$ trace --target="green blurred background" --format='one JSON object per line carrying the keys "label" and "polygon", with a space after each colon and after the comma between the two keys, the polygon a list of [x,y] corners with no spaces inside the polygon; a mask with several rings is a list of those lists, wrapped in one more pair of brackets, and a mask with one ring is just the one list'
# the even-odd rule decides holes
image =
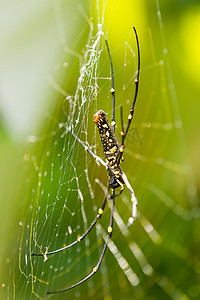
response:
{"label": "green blurred background", "polygon": [[[145,275],[140,264],[134,260],[129,261],[140,280],[139,286],[135,287],[129,283],[109,250],[106,256],[107,276],[109,283],[109,293],[105,296],[102,292],[103,279],[98,273],[94,280],[95,284],[90,294],[88,285],[83,286],[77,291],[73,290],[66,294],[55,295],[53,299],[79,298],[84,299],[200,299],[199,220],[199,204],[198,200],[200,185],[199,175],[200,163],[199,153],[200,139],[200,98],[200,38],[200,1],[147,1],[106,1],[98,4],[98,1],[32,1],[0,1],[0,35],[1,39],[0,56],[0,183],[0,239],[0,299],[34,299],[38,297],[31,290],[31,277],[25,277],[19,269],[19,247],[29,248],[29,227],[34,217],[28,208],[31,202],[37,203],[37,196],[33,196],[33,190],[37,185],[38,178],[33,171],[37,168],[48,169],[51,162],[57,163],[53,156],[48,160],[45,156],[46,151],[51,148],[56,139],[58,143],[54,157],[63,147],[59,131],[54,140],[52,132],[58,127],[58,123],[65,122],[68,107],[63,108],[64,98],[75,93],[79,75],[80,59],[87,43],[89,28],[87,17],[91,18],[95,34],[98,23],[104,14],[104,28],[111,48],[115,72],[118,108],[116,113],[119,121],[119,103],[123,103],[124,115],[128,114],[129,104],[122,99],[131,99],[133,89],[128,86],[123,92],[123,83],[130,83],[135,71],[135,62],[129,53],[128,59],[133,63],[124,73],[124,42],[128,40],[129,45],[135,50],[135,39],[131,28],[132,24],[137,28],[141,50],[141,81],[133,128],[138,127],[142,143],[128,144],[123,168],[135,189],[139,203],[139,213],[151,222],[161,237],[162,242],[152,242],[138,223],[130,230],[131,234],[126,239],[115,233],[113,239],[128,261],[130,254],[130,244],[133,239],[140,247],[154,269],[154,274],[150,276]],[[82,249],[80,259],[76,260],[77,253],[72,251],[73,263],[69,264],[70,272],[66,272],[67,276],[53,282],[52,289],[65,287],[81,279],[85,274],[84,269],[87,263],[84,259],[86,249]],[[98,97],[98,109],[103,109],[110,114],[111,104],[108,99],[109,82],[105,88],[100,86],[102,93]],[[174,128],[167,130],[145,130],[142,124],[146,123],[173,124]],[[91,268],[95,265],[97,252],[96,237],[90,237],[94,244],[91,253]],[[36,280],[35,290],[42,299],[46,286]],[[124,213],[124,221],[130,215],[120,203],[117,208]],[[135,152],[147,158],[145,164],[140,162],[143,160],[135,156]],[[98,173],[90,167],[92,181],[96,178]],[[101,74],[109,74],[109,66],[107,62]],[[50,177],[44,183],[44,190],[47,195]],[[59,184],[58,181],[50,195],[53,199]],[[101,223],[106,229],[109,212]],[[88,133],[91,137],[94,129],[91,121]],[[89,213],[89,206],[86,202],[90,222],[94,216]],[[66,264],[64,255],[60,258],[59,263]],[[39,278],[41,270],[39,266],[36,272]],[[174,199],[170,207],[170,200],[164,194]],[[161,158],[160,163],[155,163],[155,158]],[[79,146],[77,152],[85,155]],[[55,166],[55,173],[59,174],[59,168]],[[44,208],[47,204],[44,196],[43,201]],[[98,207],[102,199],[96,199]],[[34,135],[38,137],[36,143],[29,143],[35,141]],[[81,271],[77,265],[82,261]],[[160,5],[161,16],[157,7]],[[70,219],[70,224],[76,221]],[[26,275],[32,272],[28,269]]]}

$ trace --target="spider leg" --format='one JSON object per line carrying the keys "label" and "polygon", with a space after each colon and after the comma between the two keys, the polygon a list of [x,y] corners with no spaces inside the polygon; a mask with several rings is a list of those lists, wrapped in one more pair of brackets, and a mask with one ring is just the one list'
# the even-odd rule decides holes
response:
{"label": "spider leg", "polygon": [[125,139],[126,137],[130,126],[133,118],[134,110],[135,105],[138,93],[139,78],[140,72],[140,53],[139,42],[137,32],[134,26],[133,29],[135,33],[136,40],[137,46],[138,58],[138,62],[137,75],[135,81],[135,92],[133,102],[131,107],[130,112],[128,116],[128,121],[124,134],[122,135],[122,139],[120,148],[117,154],[117,164],[119,165],[124,149],[124,145]]}
{"label": "spider leg", "polygon": [[112,122],[113,123],[111,123],[113,131],[115,132],[115,124],[116,126],[115,117],[115,97],[114,80],[114,72],[112,60],[111,54],[109,46],[107,39],[105,39],[105,41],[109,57],[110,63],[111,74],[112,86],[111,91],[113,103],[112,118],[111,116]]}
{"label": "spider leg", "polygon": [[124,129],[123,116],[123,108],[121,104],[120,106],[120,111],[121,125],[121,136],[125,135],[124,134]]}
{"label": "spider leg", "polygon": [[[98,270],[99,269],[103,259],[105,255],[106,250],[108,245],[108,243],[112,235],[113,228],[114,210],[115,205],[115,201],[116,200],[112,199],[112,207],[111,212],[110,223],[108,228],[108,232],[106,241],[104,245],[102,253],[97,264],[93,269],[92,272],[85,277],[83,279],[69,287],[64,289],[55,291],[51,291],[47,292],[47,294],[51,294],[60,293],[67,291],[81,284],[87,280],[95,274]],[[114,194],[114,191],[113,192]]]}
{"label": "spider leg", "polygon": [[[47,255],[49,255],[57,253],[67,249],[75,245],[83,240],[89,233],[95,225],[96,223],[101,217],[104,211],[105,206],[107,201],[108,195],[106,195],[105,196],[103,202],[101,206],[101,208],[99,208],[98,213],[96,217],[93,221],[90,226],[85,232],[85,233],[81,235],[81,236],[77,238],[77,240],[70,244],[66,246],[50,252],[40,253],[31,253],[31,256],[44,256],[45,262],[47,259]],[[107,194],[108,194],[109,190],[109,185],[108,187]]]}
{"label": "spider leg", "polygon": [[124,186],[122,182],[119,181],[121,180],[116,179],[116,180],[119,184],[121,187],[120,191],[118,192],[120,193],[115,194],[115,191],[116,190],[112,189],[113,192],[111,196],[108,196],[108,199],[113,199],[117,197],[122,194],[123,190],[124,190]]}
{"label": "spider leg", "polygon": [[114,194],[108,197],[110,198],[107,199],[113,199],[117,197],[122,194],[123,190],[122,188],[119,192],[120,193]]}
{"label": "spider leg", "polygon": [[137,206],[138,204],[137,199],[133,190],[133,189],[130,184],[125,173],[122,173],[120,174],[126,186],[129,190],[131,195],[132,207],[132,215],[128,220],[128,225],[126,226],[130,226],[135,220],[137,215]]}

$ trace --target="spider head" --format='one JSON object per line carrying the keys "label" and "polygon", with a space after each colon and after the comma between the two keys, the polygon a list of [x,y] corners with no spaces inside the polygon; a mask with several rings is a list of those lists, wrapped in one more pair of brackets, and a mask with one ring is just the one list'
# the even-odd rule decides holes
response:
{"label": "spider head", "polygon": [[94,124],[98,124],[98,123],[101,119],[105,119],[106,115],[104,111],[102,110],[100,110],[96,112],[98,113],[94,114],[93,119],[93,121],[96,123]]}

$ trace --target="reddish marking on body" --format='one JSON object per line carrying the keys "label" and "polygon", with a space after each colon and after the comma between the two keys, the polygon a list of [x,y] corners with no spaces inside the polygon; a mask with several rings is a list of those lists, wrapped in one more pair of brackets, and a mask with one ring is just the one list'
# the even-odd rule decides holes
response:
{"label": "reddish marking on body", "polygon": [[96,113],[95,115],[94,113],[93,120],[96,124],[97,124],[100,119],[100,115]]}

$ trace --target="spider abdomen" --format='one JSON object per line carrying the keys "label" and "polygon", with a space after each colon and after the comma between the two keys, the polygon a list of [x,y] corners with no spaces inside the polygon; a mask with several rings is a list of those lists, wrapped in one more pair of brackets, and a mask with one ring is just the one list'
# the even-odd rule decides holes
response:
{"label": "spider abdomen", "polygon": [[114,165],[116,161],[116,157],[120,146],[119,147],[119,143],[111,126],[108,120],[104,111],[102,110],[100,110],[94,115],[93,120],[96,124],[99,131],[100,136],[103,148],[104,153],[106,157],[106,158],[110,165]]}
{"label": "spider abdomen", "polygon": [[104,111],[100,110],[94,115],[93,120],[96,124],[99,131],[104,153],[106,157],[107,163],[108,166],[109,164],[108,172],[110,179],[110,187],[115,188],[116,188],[124,184],[123,180],[121,177],[122,170],[116,162],[117,154],[119,150],[120,146],[118,141],[112,128],[108,120]]}

